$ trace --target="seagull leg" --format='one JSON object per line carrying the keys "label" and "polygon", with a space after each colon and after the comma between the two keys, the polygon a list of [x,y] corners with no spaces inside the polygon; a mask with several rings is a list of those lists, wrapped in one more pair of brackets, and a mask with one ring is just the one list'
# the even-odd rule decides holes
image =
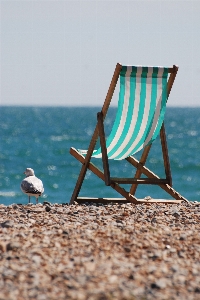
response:
{"label": "seagull leg", "polygon": [[36,198],[36,204],[38,204],[38,198]]}
{"label": "seagull leg", "polygon": [[28,196],[29,198],[29,204],[30,202],[30,196]]}

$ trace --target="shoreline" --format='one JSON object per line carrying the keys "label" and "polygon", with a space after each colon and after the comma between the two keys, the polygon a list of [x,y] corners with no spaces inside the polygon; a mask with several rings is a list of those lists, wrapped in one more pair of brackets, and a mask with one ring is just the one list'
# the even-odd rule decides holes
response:
{"label": "shoreline", "polygon": [[200,209],[200,205],[192,205],[187,203],[177,204],[140,204],[136,206],[130,203],[102,205],[85,205],[51,204],[47,202],[42,204],[19,205],[15,204],[8,206],[0,204],[0,299],[73,299],[77,300],[128,299],[188,299],[200,299]]}

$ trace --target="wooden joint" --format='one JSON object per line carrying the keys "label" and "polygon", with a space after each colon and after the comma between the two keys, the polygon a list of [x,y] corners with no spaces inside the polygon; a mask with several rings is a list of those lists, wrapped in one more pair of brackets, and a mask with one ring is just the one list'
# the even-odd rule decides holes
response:
{"label": "wooden joint", "polygon": [[167,176],[166,178],[170,187],[172,187],[172,180],[171,176]]}
{"label": "wooden joint", "polygon": [[102,110],[101,112],[98,112],[97,115],[97,120],[101,119],[103,116]]}
{"label": "wooden joint", "polygon": [[178,66],[174,65],[173,66],[173,72],[175,72],[175,74],[178,70]]}
{"label": "wooden joint", "polygon": [[173,67],[168,68],[168,73],[176,73],[178,70],[178,66],[174,65],[173,66]]}
{"label": "wooden joint", "polygon": [[137,169],[140,170],[143,168],[144,164],[145,163],[138,162]]}

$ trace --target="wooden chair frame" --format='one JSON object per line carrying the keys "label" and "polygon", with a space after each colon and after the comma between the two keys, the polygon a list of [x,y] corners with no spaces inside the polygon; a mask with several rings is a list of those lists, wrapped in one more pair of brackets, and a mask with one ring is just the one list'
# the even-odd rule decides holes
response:
{"label": "wooden chair frame", "polygon": [[[180,203],[185,200],[188,201],[172,188],[172,182],[169,158],[164,124],[161,126],[160,135],[166,179],[161,179],[144,165],[146,161],[151,147],[151,145],[146,146],[143,151],[140,161],[137,160],[132,156],[127,157],[126,159],[130,164],[136,168],[136,172],[134,178],[120,178],[110,177],[109,165],[107,153],[104,126],[104,120],[110,104],[121,70],[122,66],[123,65],[117,64],[115,69],[107,95],[102,108],[101,112],[97,113],[97,124],[90,142],[86,156],[81,155],[75,148],[71,148],[69,153],[82,163],[82,167],[69,204],[73,204],[75,200],[79,202],[85,201],[100,202],[106,203],[110,201],[121,202],[119,201],[131,202],[135,204],[148,203],[162,203],[169,204]],[[84,198],[78,197],[87,169],[91,170],[96,175],[104,181],[106,185],[110,186],[125,198]],[[149,184],[158,185],[174,198],[175,200],[143,199],[138,199],[134,196],[137,188],[138,184]],[[102,154],[103,172],[92,163],[90,162],[92,154],[96,144],[98,137],[100,137],[100,142]],[[167,98],[168,98],[174,82],[178,69],[174,64],[173,68],[169,68],[168,71],[170,74],[167,85]],[[122,184],[132,184],[129,193],[119,185]],[[141,178],[142,173],[149,178]]]}

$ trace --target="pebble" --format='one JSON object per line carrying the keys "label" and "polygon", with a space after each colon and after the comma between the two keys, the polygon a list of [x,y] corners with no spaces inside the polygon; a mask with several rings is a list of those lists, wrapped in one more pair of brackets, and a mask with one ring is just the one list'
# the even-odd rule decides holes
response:
{"label": "pebble", "polygon": [[64,299],[84,300],[117,299],[134,300],[147,299],[174,299],[193,300],[200,299],[200,225],[200,207],[187,204],[161,205],[152,204],[135,206],[131,204],[111,204],[107,205],[86,203],[81,205],[52,204],[46,200],[43,204],[13,205],[7,206],[0,204],[0,299]]}
{"label": "pebble", "polygon": [[51,208],[48,204],[45,208],[46,212],[48,212],[52,209]]}
{"label": "pebble", "polygon": [[1,227],[5,228],[9,228],[14,226],[13,222],[11,220],[7,220],[5,221],[0,224],[1,226]]}

